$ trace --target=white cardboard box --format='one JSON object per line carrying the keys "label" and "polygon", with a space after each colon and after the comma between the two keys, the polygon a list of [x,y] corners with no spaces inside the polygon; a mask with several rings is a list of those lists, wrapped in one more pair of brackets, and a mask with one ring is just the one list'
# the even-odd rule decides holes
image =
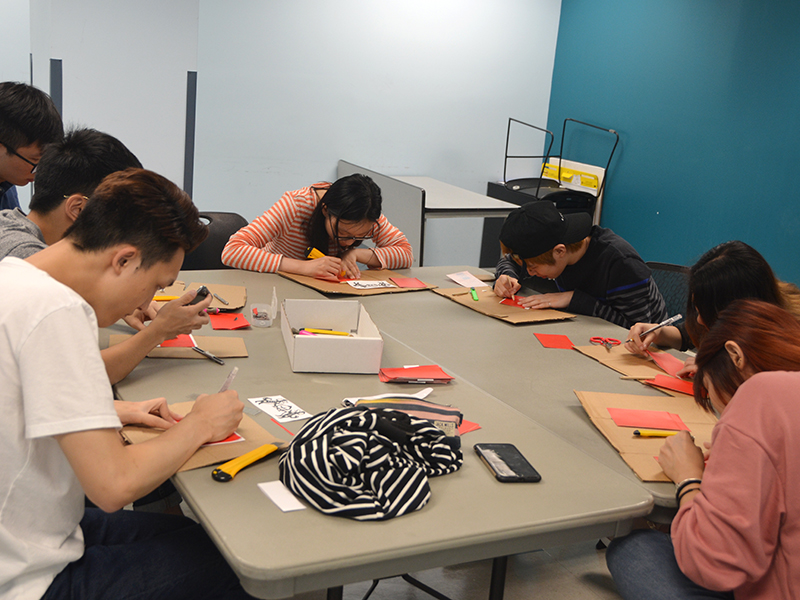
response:
{"label": "white cardboard box", "polygon": [[[321,300],[287,299],[281,303],[281,329],[293,372],[312,372],[377,374],[380,368],[383,346],[383,340],[377,328],[360,302],[352,300]],[[352,336],[324,335],[309,336],[293,334],[292,329],[298,330],[302,328],[311,328],[350,332]]]}

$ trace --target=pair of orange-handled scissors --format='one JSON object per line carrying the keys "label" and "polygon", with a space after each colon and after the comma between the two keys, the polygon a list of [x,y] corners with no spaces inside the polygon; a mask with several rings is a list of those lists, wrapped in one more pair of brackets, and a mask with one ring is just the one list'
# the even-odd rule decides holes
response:
{"label": "pair of orange-handled scissors", "polygon": [[596,336],[590,338],[590,343],[597,345],[603,345],[609,353],[611,351],[612,347],[622,344],[618,339]]}

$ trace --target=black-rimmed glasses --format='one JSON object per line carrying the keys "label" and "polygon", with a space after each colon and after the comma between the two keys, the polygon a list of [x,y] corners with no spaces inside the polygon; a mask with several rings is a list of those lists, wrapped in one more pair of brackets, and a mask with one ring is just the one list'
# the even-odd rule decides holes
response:
{"label": "black-rimmed glasses", "polygon": [[329,214],[328,218],[331,225],[331,229],[334,233],[335,239],[339,242],[361,242],[370,240],[376,236],[380,227],[379,223],[375,222],[370,230],[366,235],[360,236],[340,236],[338,230],[338,219],[335,228],[330,220],[331,218]]}

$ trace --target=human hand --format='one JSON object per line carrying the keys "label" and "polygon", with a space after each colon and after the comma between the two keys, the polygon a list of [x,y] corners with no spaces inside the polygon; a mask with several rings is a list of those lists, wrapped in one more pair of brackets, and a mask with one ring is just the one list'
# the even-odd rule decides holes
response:
{"label": "human hand", "polygon": [[567,308],[572,300],[573,291],[566,292],[543,294],[537,294],[519,298],[518,301],[521,307],[532,309]]}
{"label": "human hand", "polygon": [[180,416],[170,410],[165,398],[157,398],[146,401],[138,402],[115,401],[114,405],[121,422],[124,425],[134,424],[163,429],[167,429],[171,427],[179,420]]}
{"label": "human hand", "polygon": [[704,458],[702,450],[696,445],[691,435],[686,431],[680,431],[675,435],[667,438],[659,453],[659,464],[666,475],[676,483],[688,478],[702,478],[704,470]]}
{"label": "human hand", "polygon": [[150,305],[145,309],[138,308],[132,313],[122,318],[129,326],[138,331],[144,330],[146,322],[155,318],[158,312],[160,307],[159,303],[151,301]]}
{"label": "human hand", "polygon": [[498,297],[505,298],[512,298],[521,287],[517,279],[504,274],[498,277],[494,286],[494,292]]}
{"label": "human hand", "polygon": [[340,258],[332,256],[324,256],[316,259],[305,261],[303,264],[303,274],[320,279],[332,281],[338,281],[342,268],[342,262]]}
{"label": "human hand", "polygon": [[205,310],[211,303],[213,299],[211,294],[196,304],[192,305],[188,304],[196,297],[196,290],[190,290],[182,296],[163,305],[157,313],[149,327],[154,328],[162,341],[172,339],[181,334],[188,334],[209,322],[209,318]]}
{"label": "human hand", "polygon": [[352,248],[341,255],[341,267],[344,272],[346,277],[350,279],[360,279],[361,272],[357,262],[366,262],[364,261],[358,261],[360,249]]}
{"label": "human hand", "polygon": [[641,334],[658,325],[653,323],[636,323],[630,330],[624,346],[630,353],[641,356],[647,356],[649,346],[655,342],[661,329],[652,332],[641,338]]}
{"label": "human hand", "polygon": [[684,365],[676,374],[678,377],[688,379],[694,377],[698,369],[695,362],[695,357],[688,357],[684,363]]}
{"label": "human hand", "polygon": [[198,422],[208,431],[206,442],[223,440],[234,432],[242,419],[244,404],[239,400],[238,393],[232,389],[224,392],[211,395],[201,394],[196,400],[192,410],[183,420],[190,419],[194,422]]}

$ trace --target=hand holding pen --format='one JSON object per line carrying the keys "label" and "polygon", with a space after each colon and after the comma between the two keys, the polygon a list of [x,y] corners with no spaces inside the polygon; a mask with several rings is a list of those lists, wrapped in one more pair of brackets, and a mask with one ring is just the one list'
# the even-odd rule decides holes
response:
{"label": "hand holding pen", "polygon": [[680,313],[657,324],[645,323],[637,323],[631,329],[625,342],[625,346],[628,351],[634,354],[641,355],[646,355],[647,351],[651,344],[656,343],[660,345],[664,345],[676,347],[680,347],[680,333],[676,328],[674,331],[663,329],[684,318]]}

